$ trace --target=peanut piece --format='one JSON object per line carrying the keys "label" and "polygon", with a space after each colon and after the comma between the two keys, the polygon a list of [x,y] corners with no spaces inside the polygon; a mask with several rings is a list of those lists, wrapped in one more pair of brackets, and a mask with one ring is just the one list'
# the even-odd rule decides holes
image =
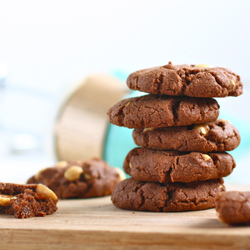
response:
{"label": "peanut piece", "polygon": [[143,131],[143,133],[154,130],[154,128],[152,127],[148,127],[150,128],[145,128]]}
{"label": "peanut piece", "polygon": [[194,129],[197,129],[201,131],[199,132],[203,135],[206,135],[210,129],[208,125],[203,124],[201,125],[196,125],[195,124]]}
{"label": "peanut piece", "polygon": [[83,172],[83,171],[82,167],[78,166],[72,166],[66,170],[64,174],[65,179],[67,179],[69,181],[74,181],[78,180],[80,176]]}
{"label": "peanut piece", "polygon": [[46,199],[50,198],[56,202],[58,201],[58,199],[55,193],[50,189],[46,186],[42,184],[38,184],[36,188],[36,193],[39,195],[37,196],[42,198],[40,199],[44,198],[48,198]]}
{"label": "peanut piece", "polygon": [[211,68],[212,66],[208,64],[197,64],[199,65],[195,65],[195,67],[202,68]]}
{"label": "peanut piece", "polygon": [[3,206],[8,206],[9,205],[11,200],[13,199],[17,199],[15,196],[7,195],[0,194],[0,205]]}
{"label": "peanut piece", "polygon": [[211,157],[210,156],[206,154],[202,154],[205,161],[207,161],[211,159]]}
{"label": "peanut piece", "polygon": [[129,102],[125,104],[125,107],[129,106],[131,103],[132,102]]}

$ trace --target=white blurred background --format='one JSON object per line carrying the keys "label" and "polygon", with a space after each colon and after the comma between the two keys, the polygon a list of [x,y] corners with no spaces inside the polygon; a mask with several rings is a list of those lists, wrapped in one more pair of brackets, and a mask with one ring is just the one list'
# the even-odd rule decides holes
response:
{"label": "white blurred background", "polygon": [[82,1],[72,0],[50,1],[46,0],[40,1],[25,0],[21,1],[8,1],[0,0],[0,152],[0,181],[14,181],[23,182],[40,168],[52,164],[55,160],[49,151],[52,146],[47,143],[51,136],[52,128],[60,97],[67,87],[80,78],[92,73],[103,72],[118,76],[124,80],[128,73],[142,68],[167,64],[170,60],[175,64],[181,64],[185,63],[196,64],[203,63],[230,68],[241,76],[244,84],[244,96],[233,98],[219,99],[222,114],[236,123],[245,139],[236,157],[238,166],[229,180],[233,182],[250,183],[248,176],[249,160],[250,138],[248,130],[250,125],[249,98],[250,73],[249,69],[250,51],[250,1],[217,0],[203,1],[194,0],[164,1],[157,0],[147,1],[117,1],[113,0],[99,1]]}

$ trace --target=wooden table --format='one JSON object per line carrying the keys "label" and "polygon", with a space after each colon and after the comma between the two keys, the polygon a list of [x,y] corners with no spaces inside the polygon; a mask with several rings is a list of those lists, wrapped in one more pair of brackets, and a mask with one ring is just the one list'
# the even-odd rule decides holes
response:
{"label": "wooden table", "polygon": [[[250,249],[250,227],[231,227],[224,224],[217,220],[214,209],[194,212],[168,213],[136,212],[121,210],[113,206],[109,197],[81,200],[68,200],[60,201],[58,205],[59,209],[55,214],[42,218],[16,219],[11,216],[0,215],[0,237],[1,241],[0,246],[1,250],[15,249],[19,250],[44,249],[48,250],[61,249],[151,249],[241,249]],[[237,186],[232,189],[240,189]],[[242,189],[250,190],[250,187]]]}

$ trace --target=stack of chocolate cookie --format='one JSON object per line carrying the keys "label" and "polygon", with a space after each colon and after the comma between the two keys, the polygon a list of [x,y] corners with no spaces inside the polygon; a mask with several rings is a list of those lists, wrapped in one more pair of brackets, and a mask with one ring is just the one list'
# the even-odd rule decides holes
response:
{"label": "stack of chocolate cookie", "polygon": [[111,108],[108,112],[110,122],[116,125],[134,128],[133,135],[135,143],[141,147],[135,148],[128,153],[123,166],[126,173],[132,176],[118,184],[112,194],[112,200],[115,206],[126,209],[149,211],[176,211],[199,210],[214,207],[216,194],[220,191],[224,191],[223,181],[222,177],[228,176],[236,165],[232,156],[224,151],[234,150],[240,143],[240,136],[238,130],[229,122],[225,120],[217,120],[219,113],[219,105],[213,97],[237,96],[242,94],[243,86],[238,75],[227,69],[218,67],[211,67],[207,65],[173,65],[171,62],[165,66],[142,70],[132,73],[126,81],[129,88],[149,93],[149,95],[122,100]]}

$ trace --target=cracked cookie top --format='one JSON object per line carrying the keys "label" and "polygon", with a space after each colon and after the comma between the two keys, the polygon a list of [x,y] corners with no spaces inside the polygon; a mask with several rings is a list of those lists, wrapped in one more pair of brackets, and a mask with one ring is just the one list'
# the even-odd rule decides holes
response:
{"label": "cracked cookie top", "polygon": [[131,98],[122,100],[109,109],[107,113],[111,123],[120,126],[131,128],[139,128],[162,127],[179,126],[205,123],[216,120],[219,114],[219,106],[216,100],[211,98],[203,98],[181,97],[161,96],[149,94],[144,96]]}
{"label": "cracked cookie top", "polygon": [[198,152],[189,152],[167,151],[142,148],[133,148],[128,154],[125,159],[123,166],[125,172],[130,175],[136,180],[140,181],[157,182],[163,183],[178,182],[191,183],[189,182],[202,181],[220,178],[227,176],[232,173],[232,172],[235,167],[235,162],[232,156],[227,153],[210,153],[206,154]]}
{"label": "cracked cookie top", "polygon": [[218,152],[229,151],[233,150],[238,147],[241,139],[238,129],[234,126],[227,120],[220,119],[213,122],[202,124],[186,126],[171,127],[163,128],[158,128],[134,129],[133,134],[133,138],[135,143],[140,146],[147,148],[166,150],[190,151],[207,152],[217,151]]}
{"label": "cracked cookie top", "polygon": [[174,65],[170,62],[164,66],[140,70],[130,74],[127,80],[127,84],[130,89],[137,90],[148,93],[154,94],[178,96],[203,97],[215,97],[238,96],[243,93],[243,85],[240,79],[240,76],[228,69],[220,67],[211,67],[208,65]]}
{"label": "cracked cookie top", "polygon": [[209,180],[204,182],[182,183],[173,183],[163,184],[151,182],[143,182],[137,181],[132,178],[123,181],[118,184],[112,194],[111,198],[114,205],[120,208],[129,210],[150,211],[161,212],[197,210],[211,208],[215,206],[215,198],[218,192],[221,192],[225,190],[222,179]]}

